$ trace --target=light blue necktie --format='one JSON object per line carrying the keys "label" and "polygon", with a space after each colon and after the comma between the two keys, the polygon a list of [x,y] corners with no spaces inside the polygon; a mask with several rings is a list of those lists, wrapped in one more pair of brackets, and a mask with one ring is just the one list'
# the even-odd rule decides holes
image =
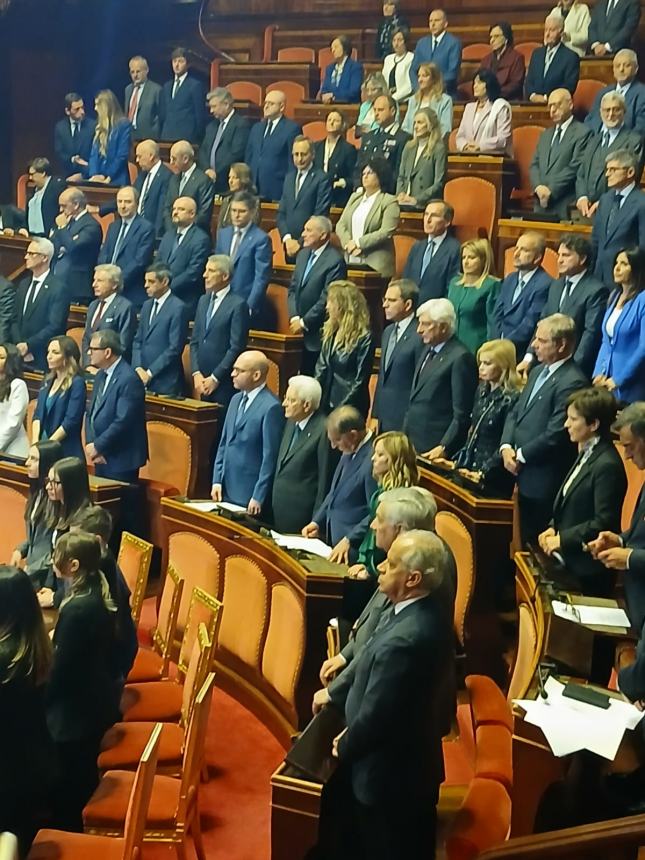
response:
{"label": "light blue necktie", "polygon": [[316,260],[316,255],[312,252],[307,262],[303,275],[302,279],[302,283],[305,282]]}
{"label": "light blue necktie", "polygon": [[527,405],[530,404],[539,391],[543,386],[548,379],[550,374],[549,367],[545,366],[537,378],[534,386],[529,396],[528,400]]}
{"label": "light blue necktie", "polygon": [[434,239],[430,239],[427,244],[426,250],[425,250],[422,263],[421,274],[422,278],[426,270],[432,259],[434,252],[435,248],[435,244]]}

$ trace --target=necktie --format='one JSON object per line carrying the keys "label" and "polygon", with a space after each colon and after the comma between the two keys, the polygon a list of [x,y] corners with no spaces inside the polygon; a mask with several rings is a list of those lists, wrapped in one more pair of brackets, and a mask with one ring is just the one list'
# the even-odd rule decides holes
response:
{"label": "necktie", "polygon": [[149,325],[152,325],[158,313],[159,309],[159,303],[157,299],[155,299],[151,310],[149,321]]}
{"label": "necktie", "polygon": [[216,302],[216,293],[212,292],[210,297],[208,309],[207,314],[207,328],[211,322],[215,312],[216,306],[215,308]]}
{"label": "necktie", "polygon": [[242,234],[240,229],[236,228],[234,234],[229,253],[229,255],[232,261],[235,261],[241,239]]}
{"label": "necktie", "polygon": [[556,126],[552,140],[551,147],[552,149],[558,147],[561,141],[562,135],[562,126]]}
{"label": "necktie", "polygon": [[92,321],[92,331],[97,330],[104,313],[106,303],[105,300],[100,300],[99,305]]}
{"label": "necktie", "polygon": [[237,430],[241,423],[243,419],[247,404],[248,400],[248,394],[245,392],[240,402],[236,415],[235,420],[234,429]]}
{"label": "necktie", "polygon": [[36,279],[33,279],[31,284],[28,290],[23,311],[23,313],[28,313],[32,308],[37,294],[38,288],[40,282]]}
{"label": "necktie", "polygon": [[564,287],[561,296],[559,305],[559,309],[562,310],[568,300],[571,288],[571,281],[569,278],[565,278]]}
{"label": "necktie", "polygon": [[264,139],[268,138],[272,133],[273,129],[273,121],[269,121],[268,120],[266,129],[264,135]]}
{"label": "necktie", "polygon": [[176,75],[174,83],[171,98],[174,99],[180,86],[181,86],[179,77],[177,76]]}
{"label": "necktie", "polygon": [[77,138],[79,129],[78,127],[78,123],[73,121],[72,126],[72,133],[71,135],[74,142]]}
{"label": "necktie", "polygon": [[128,111],[128,119],[133,123],[137,112],[140,95],[141,85],[137,84],[133,88]]}
{"label": "necktie", "polygon": [[384,360],[384,364],[385,370],[388,370],[393,358],[394,351],[399,339],[399,324],[398,321],[395,325],[394,330],[388,342],[386,349]]}
{"label": "necktie", "polygon": [[512,304],[515,304],[521,295],[524,287],[524,281],[522,275],[518,273],[518,281],[512,297]]}
{"label": "necktie", "polygon": [[122,221],[119,233],[115,244],[114,249],[111,260],[111,264],[115,264],[123,241],[127,230],[127,223],[124,221]]}
{"label": "necktie", "polygon": [[617,0],[608,0],[606,12],[606,17],[610,17],[609,16],[613,11],[616,5]]}
{"label": "necktie", "polygon": [[607,224],[607,234],[611,231],[616,220],[619,214],[622,202],[622,195],[618,192],[616,192],[608,215]]}
{"label": "necktie", "polygon": [[305,172],[299,171],[296,178],[295,189],[295,197],[297,198],[300,192],[305,176]]}
{"label": "necktie", "polygon": [[302,279],[302,283],[305,282],[316,260],[316,255],[312,252],[310,255],[305,268]]}
{"label": "necktie", "polygon": [[222,138],[224,131],[225,127],[225,123],[222,121],[220,121],[213,144],[211,149],[210,156],[210,167],[215,171],[215,159],[217,150]]}
{"label": "necktie", "polygon": [[172,248],[170,253],[168,262],[172,262],[181,243],[184,234],[177,231],[173,244]]}
{"label": "necktie", "polygon": [[285,456],[291,453],[291,452],[297,445],[302,432],[299,424],[296,424]]}
{"label": "necktie", "polygon": [[438,42],[436,37],[433,36],[432,41],[432,53],[434,54],[435,51],[437,47]]}
{"label": "necktie", "polygon": [[547,48],[545,58],[544,73],[546,74],[552,62],[555,52],[556,48],[552,47]]}
{"label": "necktie", "polygon": [[143,214],[145,209],[146,200],[149,192],[149,188],[151,183],[151,174],[147,173],[141,190],[141,194],[139,199],[138,210],[139,214]]}
{"label": "necktie", "polygon": [[432,259],[434,252],[435,244],[434,239],[430,239],[427,244],[426,250],[425,250],[422,263],[421,272],[421,279]]}
{"label": "necktie", "polygon": [[426,367],[436,354],[434,349],[429,346],[424,356],[418,372],[417,379],[421,376]]}
{"label": "necktie", "polygon": [[393,605],[389,605],[388,607],[383,608],[376,626],[372,634],[372,638],[379,634],[383,630],[384,630],[389,623],[395,616],[395,609]]}
{"label": "necktie", "polygon": [[547,380],[549,376],[549,367],[545,366],[540,373],[537,378],[528,399],[527,405],[530,404],[536,395]]}
{"label": "necktie", "polygon": [[179,185],[179,194],[181,195],[182,192],[188,180],[187,174],[183,171],[181,174]]}
{"label": "necktie", "polygon": [[609,131],[604,131],[603,133],[602,144],[601,144],[603,148],[605,148],[609,147],[610,142],[610,138]]}
{"label": "necktie", "polygon": [[338,85],[341,75],[341,69],[339,65],[335,65],[332,74],[332,83],[335,87]]}

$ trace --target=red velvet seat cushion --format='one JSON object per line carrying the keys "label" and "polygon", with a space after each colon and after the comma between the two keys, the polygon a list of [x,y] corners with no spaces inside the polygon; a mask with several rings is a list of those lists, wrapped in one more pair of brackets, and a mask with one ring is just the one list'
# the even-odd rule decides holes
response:
{"label": "red velvet seat cushion", "polygon": [[[83,810],[83,821],[86,828],[118,830],[122,831],[124,824],[135,774],[128,771],[108,771],[104,776],[94,794]],[[181,780],[165,776],[155,775],[151,799],[146,821],[146,829],[174,829],[176,816],[180,797]]]}
{"label": "red velvet seat cushion", "polygon": [[95,836],[55,830],[40,830],[37,834],[28,855],[27,860],[89,860],[122,860],[124,848],[124,840],[105,836]]}
{"label": "red velvet seat cushion", "polygon": [[446,839],[445,847],[448,860],[473,860],[486,850],[502,844],[508,837],[511,815],[511,800],[504,787],[497,781],[476,778],[471,783],[465,798],[453,821]]}
{"label": "red velvet seat cushion", "polygon": [[179,720],[181,713],[183,687],[171,680],[163,680],[138,684],[126,684],[121,700],[121,710],[123,721],[171,722]]}
{"label": "red velvet seat cushion", "polygon": [[157,652],[146,648],[139,648],[135,657],[133,665],[127,678],[127,683],[136,683],[159,680],[161,676],[163,661]]}
{"label": "red velvet seat cushion", "polygon": [[506,727],[499,725],[480,725],[476,733],[475,776],[498,781],[510,792],[513,784],[512,755],[512,736]]}
{"label": "red velvet seat cushion", "polygon": [[471,708],[473,713],[476,727],[485,724],[499,724],[507,727],[510,732],[513,728],[513,719],[511,709],[504,695],[494,681],[486,676],[476,675],[468,675],[465,680],[466,686],[469,692]]}
{"label": "red velvet seat cushion", "polygon": [[[155,726],[155,722],[128,722],[115,724],[103,737],[97,765],[101,771],[112,770],[136,770],[146,745]],[[182,750],[185,734],[182,727],[174,723],[164,723],[160,738],[157,769],[176,768],[176,772],[180,772],[182,760]]]}

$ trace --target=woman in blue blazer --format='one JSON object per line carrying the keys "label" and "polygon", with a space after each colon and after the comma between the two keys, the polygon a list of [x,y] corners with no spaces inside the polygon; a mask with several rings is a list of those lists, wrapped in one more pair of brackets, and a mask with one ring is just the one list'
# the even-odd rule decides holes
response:
{"label": "woman in blue blazer", "polygon": [[613,392],[618,400],[629,403],[645,399],[645,250],[635,247],[618,252],[616,256],[613,273],[617,289],[611,294],[602,325],[602,342],[594,370],[593,385],[600,385]]}
{"label": "woman in blue blazer", "polygon": [[49,342],[47,356],[49,371],[39,392],[32,425],[32,444],[47,439],[58,442],[62,445],[63,457],[75,456],[84,461],[85,457],[81,440],[81,432],[86,404],[86,387],[79,367],[80,361],[80,351],[74,340],[67,336],[58,336]]}
{"label": "woman in blue blazer", "polygon": [[116,97],[111,90],[102,90],[96,95],[95,104],[97,119],[95,134],[85,175],[90,180],[121,186],[130,184],[128,160],[131,147],[132,127],[130,121],[126,118]]}
{"label": "woman in blue blazer", "polygon": [[356,103],[360,102],[360,92],[363,79],[363,65],[351,57],[352,49],[351,41],[347,35],[340,35],[333,40],[330,46],[334,61],[326,67],[322,84],[319,95],[322,101],[326,103],[339,102]]}

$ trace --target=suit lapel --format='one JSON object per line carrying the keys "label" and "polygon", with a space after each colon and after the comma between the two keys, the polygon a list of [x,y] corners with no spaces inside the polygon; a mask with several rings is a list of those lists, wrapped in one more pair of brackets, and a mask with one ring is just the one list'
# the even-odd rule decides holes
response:
{"label": "suit lapel", "polygon": [[235,427],[235,434],[239,433],[243,428],[247,422],[250,415],[256,411],[258,404],[262,399],[264,390],[259,392],[247,406],[244,413]]}
{"label": "suit lapel", "polygon": [[380,215],[383,197],[383,192],[377,192],[376,199],[372,205],[365,223],[365,228],[364,233],[370,232],[371,227],[373,220],[377,218],[377,215]]}

